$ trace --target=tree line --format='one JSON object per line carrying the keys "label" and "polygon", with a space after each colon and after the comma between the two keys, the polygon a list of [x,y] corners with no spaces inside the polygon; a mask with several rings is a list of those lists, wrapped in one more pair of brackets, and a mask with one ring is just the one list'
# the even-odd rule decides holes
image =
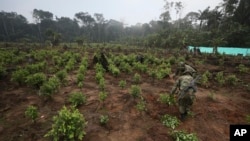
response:
{"label": "tree line", "polygon": [[[101,12],[91,15],[87,12],[79,12],[75,14],[73,19],[66,17],[56,17],[52,12],[36,9],[34,9],[32,15],[35,22],[30,24],[25,17],[15,12],[10,12],[0,11],[0,42],[29,42],[50,43],[55,46],[62,42],[76,42],[80,43],[87,42],[95,42],[99,43],[114,42],[124,43],[130,45],[136,45],[150,47],[163,47],[161,48],[182,47],[187,45],[200,46],[217,46],[250,47],[250,0],[225,0],[219,5],[212,9],[208,7],[204,10],[200,10],[196,12],[189,12],[184,18],[180,18],[181,11],[185,8],[184,7],[181,2],[172,2],[165,0],[164,11],[160,16],[159,14],[160,20],[155,21],[153,20],[148,23],[140,23],[130,26],[125,26],[122,22],[112,19],[106,20]],[[175,19],[174,21],[170,15],[170,11],[175,11]]]}

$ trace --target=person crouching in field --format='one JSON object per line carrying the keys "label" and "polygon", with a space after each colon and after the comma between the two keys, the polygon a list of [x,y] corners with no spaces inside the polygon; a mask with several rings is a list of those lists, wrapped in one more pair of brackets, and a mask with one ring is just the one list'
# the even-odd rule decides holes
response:
{"label": "person crouching in field", "polygon": [[176,93],[177,89],[179,90],[178,95],[178,106],[180,114],[180,117],[182,121],[186,118],[187,115],[189,110],[192,105],[195,98],[195,95],[196,89],[194,85],[194,81],[195,81],[193,77],[192,76],[191,72],[186,71],[182,73],[182,74],[177,80],[174,85],[174,86],[171,91],[171,96],[172,96]]}

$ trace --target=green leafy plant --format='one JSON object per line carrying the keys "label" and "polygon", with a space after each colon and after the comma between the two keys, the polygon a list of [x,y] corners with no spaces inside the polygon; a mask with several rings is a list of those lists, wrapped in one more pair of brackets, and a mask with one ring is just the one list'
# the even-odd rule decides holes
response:
{"label": "green leafy plant", "polygon": [[140,74],[136,73],[135,73],[133,77],[133,81],[135,84],[139,84],[141,80],[141,78]]}
{"label": "green leafy plant", "polygon": [[237,79],[236,75],[229,75],[225,78],[226,80],[225,81],[230,85],[236,86],[235,85],[237,84],[238,78]]}
{"label": "green leafy plant", "polygon": [[38,116],[38,111],[37,107],[33,106],[28,106],[25,111],[25,116],[32,119],[32,122],[35,122]]}
{"label": "green leafy plant", "polygon": [[173,95],[165,94],[160,94],[159,101],[164,104],[166,104],[170,106],[170,105],[174,105],[176,103],[175,99]]}
{"label": "green leafy plant", "polygon": [[102,102],[104,102],[108,95],[107,92],[103,91],[102,90],[99,94],[99,100]]}
{"label": "green leafy plant", "polygon": [[74,92],[72,93],[71,93],[69,97],[69,101],[72,105],[76,107],[80,105],[85,104],[87,100],[86,95],[80,92]]}
{"label": "green leafy plant", "polygon": [[87,70],[87,67],[83,65],[80,65],[78,72],[78,73],[85,74]]}
{"label": "green leafy plant", "polygon": [[135,98],[136,98],[140,96],[141,92],[141,88],[140,87],[136,85],[132,85],[130,89],[130,93],[134,99]]}
{"label": "green leafy plant", "polygon": [[153,83],[154,81],[157,76],[157,70],[153,69],[149,69],[148,72],[148,73],[153,79]]}
{"label": "green leafy plant", "polygon": [[66,82],[67,72],[66,70],[62,70],[58,71],[55,75],[57,76],[55,77],[58,77],[61,82],[64,83]]}
{"label": "green leafy plant", "polygon": [[104,78],[103,74],[104,76],[103,72],[97,72],[95,76],[96,81],[99,83],[99,82],[102,78],[103,80]]}
{"label": "green leafy plant", "polygon": [[71,57],[67,63],[65,67],[65,69],[67,72],[73,70],[75,66],[76,62],[76,61],[74,57]]}
{"label": "green leafy plant", "polygon": [[224,83],[225,85],[225,81],[223,72],[221,72],[223,71],[219,72],[216,74],[216,78],[215,78],[221,87]]}
{"label": "green leafy plant", "polygon": [[81,66],[84,66],[84,70],[86,71],[88,66],[88,61],[87,54],[84,54],[86,55],[82,58],[81,62]]}
{"label": "green leafy plant", "polygon": [[173,129],[175,129],[180,123],[180,122],[176,117],[168,115],[169,114],[166,114],[161,117],[161,121],[163,124],[164,125],[167,127],[169,127]]}
{"label": "green leafy plant", "polygon": [[198,139],[196,135],[197,134],[191,133],[190,134],[183,131],[173,131],[171,134],[171,135],[175,141],[198,141]]}
{"label": "green leafy plant", "polygon": [[105,79],[103,78],[101,79],[100,79],[98,84],[100,89],[103,91],[105,88]]}
{"label": "green leafy plant", "polygon": [[83,82],[80,82],[76,85],[80,88],[84,87],[83,86]]}
{"label": "green leafy plant", "polygon": [[95,71],[97,72],[95,73],[100,72],[104,73],[105,71],[105,70],[101,64],[97,63],[95,66]]}
{"label": "green leafy plant", "polygon": [[65,63],[62,58],[61,56],[53,56],[52,59],[52,61],[55,66],[62,67],[66,64]]}
{"label": "green leafy plant", "polygon": [[171,71],[171,68],[159,68],[157,72],[156,73],[156,78],[160,80],[170,75]]}
{"label": "green leafy plant", "polygon": [[119,85],[123,90],[125,88],[126,84],[126,80],[121,80],[119,81]]}
{"label": "green leafy plant", "polygon": [[204,61],[202,60],[197,60],[196,59],[195,64],[200,65],[204,64]]}
{"label": "green leafy plant", "polygon": [[125,62],[121,62],[119,66],[119,68],[122,72],[131,73],[132,73],[132,68],[129,64]]}
{"label": "green leafy plant", "polygon": [[146,109],[146,103],[142,98],[137,104],[136,106],[137,110],[141,111],[145,111]]}
{"label": "green leafy plant", "polygon": [[107,115],[102,115],[99,117],[99,121],[101,125],[106,125],[107,124],[109,120],[109,116]]}
{"label": "green leafy plant", "polygon": [[39,62],[41,63],[27,65],[26,68],[30,74],[32,74],[44,71],[46,67],[47,64],[44,60],[43,62]]}
{"label": "green leafy plant", "polygon": [[56,92],[57,92],[57,89],[58,91],[60,84],[60,80],[56,77],[54,76],[50,78],[49,79],[47,82],[43,83],[43,84],[40,88],[40,95],[50,98],[51,98],[52,94]]}
{"label": "green leafy plant", "polygon": [[19,69],[13,72],[11,77],[11,81],[16,82],[20,85],[25,84],[26,77],[30,74],[29,73],[26,69]]}
{"label": "green leafy plant", "polygon": [[200,84],[206,87],[208,87],[208,78],[206,74],[204,74],[206,73],[202,74],[200,82],[202,83]]}
{"label": "green leafy plant", "polygon": [[87,122],[84,117],[78,110],[78,109],[72,107],[71,109],[66,109],[68,108],[64,106],[59,112],[58,115],[54,116],[53,119],[52,129],[49,132],[45,134],[45,137],[52,137],[53,141],[62,141],[60,140],[69,141],[77,141],[77,140],[81,141],[86,134],[85,130],[83,129],[87,126]]}
{"label": "green leafy plant", "polygon": [[84,78],[84,74],[80,73],[78,73],[77,76],[77,85],[79,82],[83,82]]}
{"label": "green leafy plant", "polygon": [[46,80],[46,75],[43,73],[34,73],[36,74],[32,74],[28,76],[27,77],[25,82],[30,86],[34,87],[35,88],[40,88],[40,85],[41,87]]}
{"label": "green leafy plant", "polygon": [[113,64],[110,64],[109,67],[110,72],[116,77],[120,74],[120,70]]}
{"label": "green leafy plant", "polygon": [[238,69],[240,73],[247,73],[249,69],[248,67],[247,67],[243,64],[239,64]]}
{"label": "green leafy plant", "polygon": [[207,69],[204,73],[204,76],[205,74],[208,79],[209,79],[213,76],[212,75]]}
{"label": "green leafy plant", "polygon": [[141,72],[147,72],[148,68],[149,67],[145,64],[142,64],[138,62],[134,62],[133,65],[135,69]]}
{"label": "green leafy plant", "polygon": [[177,59],[173,56],[172,56],[168,58],[170,64],[172,65],[176,63],[177,61]]}

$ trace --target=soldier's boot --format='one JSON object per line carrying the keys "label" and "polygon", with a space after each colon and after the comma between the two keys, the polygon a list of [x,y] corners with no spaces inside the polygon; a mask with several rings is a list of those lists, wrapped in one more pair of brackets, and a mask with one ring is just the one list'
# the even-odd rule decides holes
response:
{"label": "soldier's boot", "polygon": [[181,121],[184,121],[185,120],[187,116],[187,112],[183,113],[180,115]]}

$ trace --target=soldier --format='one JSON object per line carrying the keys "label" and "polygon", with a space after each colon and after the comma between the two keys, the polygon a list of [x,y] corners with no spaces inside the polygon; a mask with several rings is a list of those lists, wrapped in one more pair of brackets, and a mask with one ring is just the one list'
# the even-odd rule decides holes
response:
{"label": "soldier", "polygon": [[94,56],[93,60],[93,64],[100,63],[107,72],[108,70],[108,65],[109,65],[105,55],[104,56],[104,52],[102,50],[101,52],[97,52]]}
{"label": "soldier", "polygon": [[136,61],[142,63],[144,62],[144,56],[141,54],[140,54],[136,56]]}
{"label": "soldier", "polygon": [[191,73],[192,77],[195,77],[197,72],[196,71],[194,68],[189,65],[188,65],[183,62],[179,62],[178,67],[173,77],[176,78],[174,77],[182,75],[183,72],[187,72]]}
{"label": "soldier", "polygon": [[195,81],[190,72],[186,71],[178,78],[174,86],[171,91],[171,96],[173,96],[176,92],[177,89],[179,89],[178,96],[178,103],[179,111],[181,115],[180,116],[181,120],[184,120],[186,118],[188,111],[192,105],[195,98],[195,95],[196,89],[194,85],[195,84],[194,81]]}

